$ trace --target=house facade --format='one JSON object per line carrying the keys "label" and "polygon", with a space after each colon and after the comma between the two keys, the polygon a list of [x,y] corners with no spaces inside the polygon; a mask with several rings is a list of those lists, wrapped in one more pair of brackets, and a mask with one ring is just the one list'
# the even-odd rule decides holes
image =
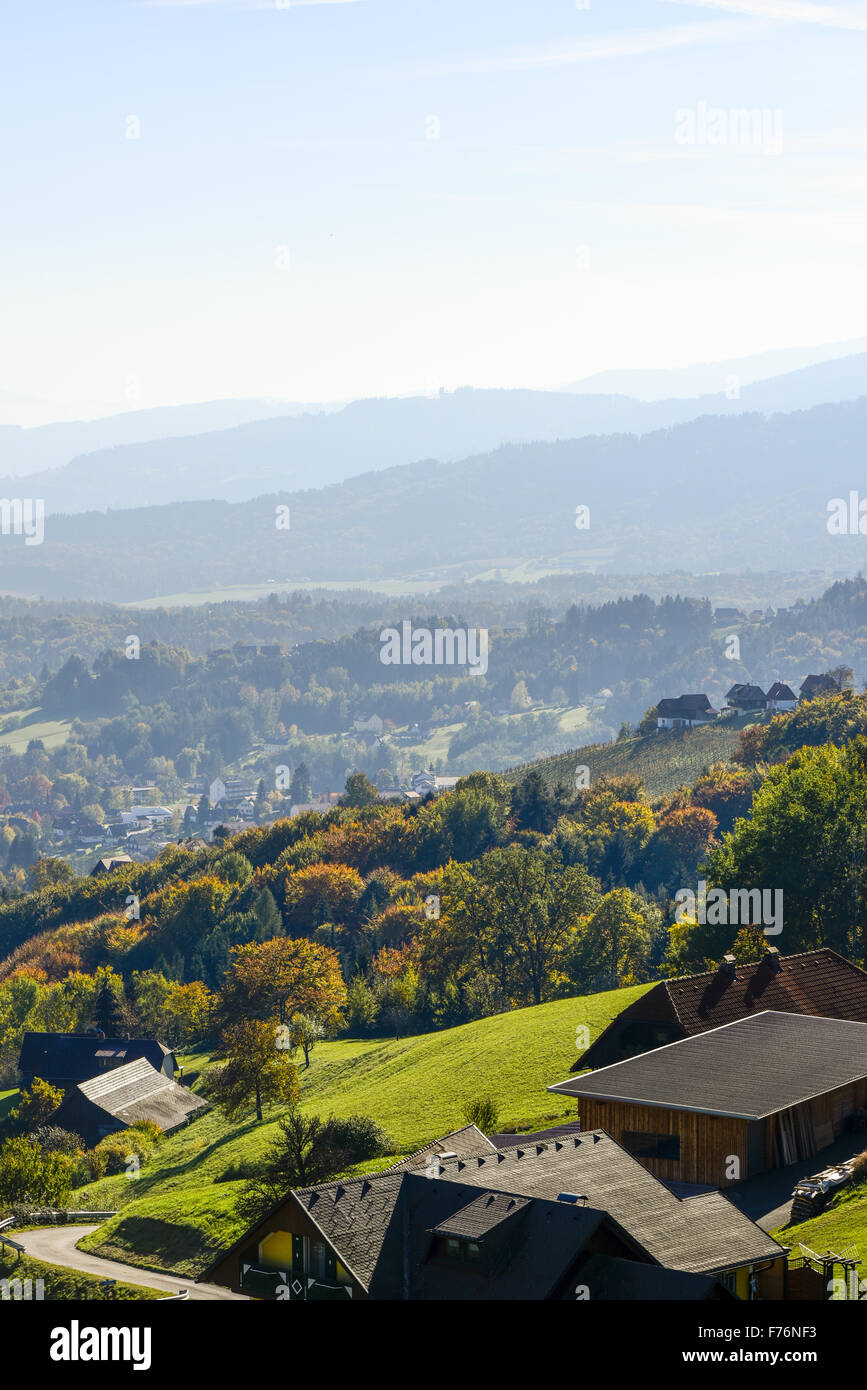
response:
{"label": "house facade", "polygon": [[705,694],[683,694],[676,698],[665,698],[659,701],[657,708],[657,725],[659,729],[690,728],[708,723],[717,716],[717,712],[711,705]]}

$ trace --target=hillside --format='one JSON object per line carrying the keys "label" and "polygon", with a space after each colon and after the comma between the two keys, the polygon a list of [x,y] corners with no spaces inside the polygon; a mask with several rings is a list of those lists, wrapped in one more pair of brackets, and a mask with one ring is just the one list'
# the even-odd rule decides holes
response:
{"label": "hillside", "polygon": [[[310,1068],[301,1072],[303,1109],[321,1116],[364,1113],[373,1117],[393,1138],[396,1155],[408,1153],[463,1123],[464,1105],[478,1096],[491,1095],[500,1107],[499,1128],[531,1129],[562,1121],[575,1108],[544,1089],[567,1072],[575,1056],[575,1027],[586,1023],[593,1037],[650,986],[644,985],[564,1000],[481,1019],[447,1031],[395,1040],[343,1040],[321,1043],[312,1051]],[[75,1201],[96,1207],[118,1204],[122,1211],[83,1242],[87,1249],[142,1265],[191,1275],[202,1271],[213,1251],[232,1242],[241,1231],[231,1209],[241,1182],[230,1174],[261,1159],[276,1131],[279,1112],[272,1111],[260,1126],[251,1117],[231,1125],[214,1109],[164,1142],[134,1185],[122,1175],[76,1191]],[[207,1069],[207,1059],[201,1055],[184,1058],[188,1069]]]}
{"label": "hillside", "polygon": [[[625,433],[508,444],[447,463],[430,459],[438,445],[428,435],[425,461],[394,463],[377,440],[373,459],[356,450],[357,475],[345,479],[323,467],[312,476],[287,467],[288,447],[282,440],[280,474],[255,474],[255,465],[244,468],[261,497],[233,502],[208,500],[167,502],[178,493],[152,474],[144,491],[124,493],[133,510],[46,516],[45,545],[10,544],[2,553],[0,585],[15,592],[70,597],[104,597],[122,601],[271,580],[369,582],[408,576],[455,579],[530,559],[559,568],[622,570],[670,568],[673,555],[684,569],[733,571],[754,565],[758,554],[767,568],[798,569],[808,551],[812,566],[839,573],[854,572],[862,561],[859,536],[828,534],[828,499],[847,496],[860,467],[867,424],[867,398],[790,413],[707,416],[642,435]],[[121,475],[114,460],[111,475],[145,479],[143,459]],[[576,508],[589,507],[589,528],[576,531]],[[290,508],[291,528],[276,526],[277,508]],[[208,454],[216,477],[230,464]],[[211,484],[198,488],[203,500],[218,489]],[[249,441],[253,460],[259,457],[255,440]],[[266,430],[270,421],[243,430]]]}
{"label": "hillside", "polygon": [[590,745],[512,769],[503,774],[512,785],[518,784],[530,766],[539,771],[548,787],[564,784],[568,789],[574,786],[576,767],[589,767],[591,784],[602,775],[640,777],[650,798],[657,798],[693,782],[714,762],[727,761],[738,742],[740,730],[757,721],[754,717],[747,717],[720,721],[692,730],[667,730],[608,743]]}

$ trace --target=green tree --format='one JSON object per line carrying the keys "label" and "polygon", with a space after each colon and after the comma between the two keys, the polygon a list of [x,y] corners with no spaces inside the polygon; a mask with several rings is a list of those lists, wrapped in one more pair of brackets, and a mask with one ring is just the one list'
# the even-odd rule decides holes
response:
{"label": "green tree", "polygon": [[341,806],[353,808],[362,808],[372,804],[378,800],[377,789],[364,772],[353,772],[346,778],[345,791],[339,802]]}
{"label": "green tree", "polygon": [[55,1151],[43,1152],[39,1144],[26,1136],[17,1136],[6,1141],[0,1152],[0,1207],[19,1203],[53,1207],[64,1207],[70,1193],[73,1162],[68,1155]]}
{"label": "green tree", "polygon": [[210,1099],[221,1108],[229,1119],[235,1120],[254,1106],[257,1121],[263,1120],[263,1104],[274,1103],[295,1104],[300,1093],[297,1071],[286,1046],[281,1046],[282,1037],[275,1025],[256,1019],[247,1019],[224,1028],[214,1057],[223,1065],[213,1068],[208,1079],[207,1092]]}

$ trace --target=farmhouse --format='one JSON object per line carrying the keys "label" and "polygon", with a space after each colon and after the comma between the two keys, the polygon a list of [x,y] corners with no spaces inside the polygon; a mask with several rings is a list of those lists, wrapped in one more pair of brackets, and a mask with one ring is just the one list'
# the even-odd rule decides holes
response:
{"label": "farmhouse", "polygon": [[731,687],[726,696],[727,706],[739,714],[764,710],[767,706],[767,697],[760,687],[750,684],[743,684],[737,683]]}
{"label": "farmhouse", "polygon": [[113,872],[117,869],[123,868],[134,863],[131,857],[126,854],[121,855],[101,857],[90,871],[90,877],[96,877]]}
{"label": "farmhouse", "polygon": [[719,1187],[810,1157],[847,1130],[851,1116],[867,1102],[867,1023],[766,1011],[548,1087],[554,1093],[577,1097],[582,1128],[603,1128],[660,1179]]}
{"label": "farmhouse", "polygon": [[689,728],[706,723],[715,718],[718,712],[712,708],[706,694],[683,694],[676,698],[664,698],[659,701],[657,708],[657,725],[659,729]]}
{"label": "farmhouse", "polygon": [[767,708],[779,712],[787,712],[796,709],[798,704],[798,699],[793,690],[783,682],[775,681],[766,693]]}
{"label": "farmhouse", "polygon": [[50,1117],[48,1122],[81,1135],[90,1147],[106,1136],[141,1120],[153,1121],[168,1133],[184,1125],[194,1113],[206,1107],[206,1102],[156,1069],[143,1057],[79,1084],[67,1091],[63,1101]]}
{"label": "farmhouse", "polygon": [[741,1298],[784,1296],[786,1251],[716,1191],[682,1201],[604,1133],[594,1132],[497,1149],[471,1125],[379,1174],[290,1192],[200,1277],[265,1298],[458,1299],[575,1299],[575,1285],[587,1287],[589,1298],[701,1299],[722,1296],[719,1286]]}
{"label": "farmhouse", "polygon": [[825,694],[838,693],[839,688],[835,680],[827,674],[809,674],[802,683],[799,691],[801,700],[806,701],[814,699]]}
{"label": "farmhouse", "polygon": [[737,965],[731,956],[723,959],[716,971],[659,982],[618,1015],[573,1065],[572,1072],[602,1067],[655,1048],[767,1010],[867,1022],[867,973],[829,948],[781,958],[776,947],[769,947],[761,960]]}
{"label": "farmhouse", "polygon": [[131,1038],[108,1038],[97,1030],[89,1033],[48,1033],[28,1032],[24,1034],[18,1064],[23,1087],[30,1087],[34,1076],[62,1089],[90,1079],[124,1064],[143,1058],[170,1079],[174,1079],[175,1055],[163,1044],[153,1039]]}

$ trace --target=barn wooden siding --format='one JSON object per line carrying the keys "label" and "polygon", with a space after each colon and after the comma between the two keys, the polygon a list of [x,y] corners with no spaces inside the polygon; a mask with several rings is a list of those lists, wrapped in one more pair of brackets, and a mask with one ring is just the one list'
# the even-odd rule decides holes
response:
{"label": "barn wooden siding", "polygon": [[767,1167],[783,1166],[812,1156],[846,1131],[849,1117],[858,1108],[867,1106],[867,1079],[862,1079],[818,1096],[803,1104],[781,1112],[767,1120],[765,1159]]}
{"label": "barn wooden siding", "polygon": [[748,1121],[691,1112],[582,1098],[579,1103],[582,1130],[603,1129],[625,1147],[623,1136],[627,1131],[681,1136],[681,1161],[641,1157],[637,1160],[658,1178],[726,1187],[738,1179],[725,1176],[731,1157],[739,1158],[739,1178],[748,1176]]}

